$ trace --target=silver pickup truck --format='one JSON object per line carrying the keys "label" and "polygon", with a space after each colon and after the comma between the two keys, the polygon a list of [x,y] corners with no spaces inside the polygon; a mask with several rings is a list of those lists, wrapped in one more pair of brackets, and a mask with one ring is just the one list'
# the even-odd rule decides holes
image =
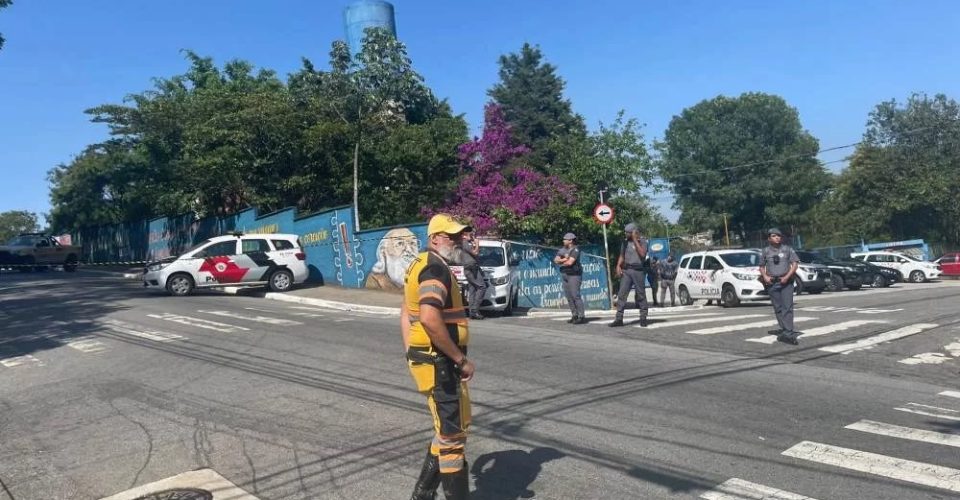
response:
{"label": "silver pickup truck", "polygon": [[0,246],[0,266],[12,266],[23,272],[28,272],[54,266],[62,266],[65,271],[70,272],[76,271],[81,253],[81,247],[61,244],[56,238],[39,233],[23,233]]}

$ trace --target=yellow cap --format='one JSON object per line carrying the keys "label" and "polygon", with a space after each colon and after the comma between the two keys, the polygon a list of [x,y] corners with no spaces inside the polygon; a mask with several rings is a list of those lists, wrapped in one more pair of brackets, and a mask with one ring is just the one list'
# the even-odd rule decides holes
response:
{"label": "yellow cap", "polygon": [[458,234],[468,227],[455,220],[452,215],[441,213],[433,216],[430,220],[428,226],[428,237],[439,233],[454,234]]}

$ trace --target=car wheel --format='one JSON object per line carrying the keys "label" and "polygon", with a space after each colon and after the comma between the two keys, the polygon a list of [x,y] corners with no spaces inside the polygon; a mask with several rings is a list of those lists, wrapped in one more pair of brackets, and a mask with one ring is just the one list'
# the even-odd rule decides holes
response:
{"label": "car wheel", "polygon": [[293,274],[286,270],[277,270],[269,277],[269,287],[272,292],[285,292],[291,289],[293,285]]}
{"label": "car wheel", "polygon": [[843,278],[837,275],[832,275],[830,280],[830,284],[828,285],[828,289],[833,292],[838,292],[844,290],[844,282]]}
{"label": "car wheel", "polygon": [[910,273],[909,277],[911,282],[916,283],[921,283],[925,281],[926,277],[922,271],[917,270]]}
{"label": "car wheel", "polygon": [[504,316],[512,316],[516,305],[517,300],[516,293],[512,293],[510,299],[509,299],[505,308],[501,314]]}
{"label": "car wheel", "polygon": [[171,295],[180,297],[188,295],[192,292],[195,286],[193,278],[189,275],[185,273],[178,273],[169,277],[167,281],[166,288],[168,292]]}
{"label": "car wheel", "polygon": [[740,300],[737,295],[734,287],[728,284],[724,286],[721,293],[722,303],[723,307],[735,307],[740,304]]}
{"label": "car wheel", "polygon": [[685,286],[680,286],[678,293],[681,306],[682,305],[692,305],[694,302],[691,297],[688,290]]}
{"label": "car wheel", "polygon": [[76,256],[72,255],[67,258],[67,259],[63,266],[64,272],[76,272],[78,267],[78,260]]}
{"label": "car wheel", "polygon": [[880,288],[886,286],[886,280],[882,274],[875,274],[871,281],[871,288]]}
{"label": "car wheel", "polygon": [[797,277],[794,277],[794,294],[796,295],[800,295],[804,290],[804,285],[802,280]]}

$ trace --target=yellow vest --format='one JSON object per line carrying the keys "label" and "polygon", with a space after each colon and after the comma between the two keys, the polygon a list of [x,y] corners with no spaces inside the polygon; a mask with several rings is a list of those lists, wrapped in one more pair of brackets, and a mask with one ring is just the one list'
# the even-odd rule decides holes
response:
{"label": "yellow vest", "polygon": [[404,304],[409,315],[410,329],[410,346],[414,348],[431,348],[431,341],[419,319],[421,300],[442,304],[442,316],[452,340],[461,347],[467,346],[469,341],[466,313],[459,284],[446,262],[434,252],[426,251],[419,254],[407,269],[404,288]]}

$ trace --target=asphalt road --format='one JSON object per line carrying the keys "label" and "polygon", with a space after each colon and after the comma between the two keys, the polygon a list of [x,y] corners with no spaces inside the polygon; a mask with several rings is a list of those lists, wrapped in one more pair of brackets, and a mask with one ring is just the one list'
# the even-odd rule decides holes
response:
{"label": "asphalt road", "polygon": [[[474,499],[658,499],[689,498],[939,499],[960,497],[960,283],[948,282],[802,297],[797,308],[798,326],[808,334],[794,347],[767,340],[773,319],[769,305],[748,305],[733,309],[705,306],[655,310],[651,327],[607,328],[611,315],[595,313],[589,325],[567,325],[565,315],[489,319],[471,323],[471,357],[479,367],[472,389],[474,424],[468,447]],[[198,468],[209,468],[261,499],[407,499],[432,429],[421,397],[414,391],[402,357],[396,317],[326,310],[248,297],[206,293],[183,299],[143,291],[135,282],[89,273],[52,273],[0,275],[0,499],[95,499]]]}

